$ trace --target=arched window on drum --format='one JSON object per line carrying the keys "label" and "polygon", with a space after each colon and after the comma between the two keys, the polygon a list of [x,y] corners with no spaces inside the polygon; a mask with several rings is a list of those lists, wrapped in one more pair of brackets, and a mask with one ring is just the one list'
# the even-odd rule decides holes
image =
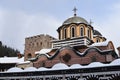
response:
{"label": "arched window on drum", "polygon": [[68,29],[64,28],[64,39],[68,38],[67,37],[67,30]]}
{"label": "arched window on drum", "polygon": [[84,27],[82,25],[80,28],[80,35],[81,37],[84,36]]}
{"label": "arched window on drum", "polygon": [[101,41],[100,40],[99,38],[96,38],[96,41],[97,43]]}
{"label": "arched window on drum", "polygon": [[91,31],[88,27],[87,34],[89,39],[90,38],[91,40]]}
{"label": "arched window on drum", "polygon": [[71,37],[74,38],[75,36],[75,27],[73,25],[71,28]]}

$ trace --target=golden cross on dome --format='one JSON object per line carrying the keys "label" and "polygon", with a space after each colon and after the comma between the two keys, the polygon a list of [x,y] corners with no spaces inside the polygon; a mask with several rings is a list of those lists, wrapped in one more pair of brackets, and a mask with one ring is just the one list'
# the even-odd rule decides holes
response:
{"label": "golden cross on dome", "polygon": [[74,16],[76,16],[76,12],[77,10],[75,6],[73,10],[74,12]]}

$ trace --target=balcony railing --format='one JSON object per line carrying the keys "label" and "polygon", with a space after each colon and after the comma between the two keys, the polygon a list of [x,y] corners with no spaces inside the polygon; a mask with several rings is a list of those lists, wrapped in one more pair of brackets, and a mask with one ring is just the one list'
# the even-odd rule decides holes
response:
{"label": "balcony railing", "polygon": [[83,38],[79,37],[81,38],[75,38],[63,40],[56,40],[52,41],[52,47],[55,48],[60,48],[64,46],[71,46],[71,47],[75,46],[88,45],[91,43],[91,40],[86,37],[81,37]]}

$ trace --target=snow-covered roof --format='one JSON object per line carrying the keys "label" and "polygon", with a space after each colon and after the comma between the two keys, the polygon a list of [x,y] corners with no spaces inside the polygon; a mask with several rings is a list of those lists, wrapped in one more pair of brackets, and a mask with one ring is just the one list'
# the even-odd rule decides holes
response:
{"label": "snow-covered roof", "polygon": [[70,66],[70,69],[82,68],[86,68],[97,67],[101,67],[107,65],[99,62],[92,62],[91,64],[84,66],[83,66],[79,64],[74,64]]}
{"label": "snow-covered roof", "polygon": [[52,70],[64,69],[68,69],[68,66],[66,64],[62,63],[59,63],[55,64],[52,68]]}
{"label": "snow-covered roof", "polygon": [[74,64],[70,66],[70,69],[78,68],[82,68],[83,66],[79,64]]}
{"label": "snow-covered roof", "polygon": [[17,63],[25,61],[24,60],[24,58],[12,57],[4,57],[0,58],[0,63]]}
{"label": "snow-covered roof", "polygon": [[97,46],[107,46],[109,42],[107,41],[103,41],[105,42],[94,43],[91,45],[90,46],[90,47]]}
{"label": "snow-covered roof", "polygon": [[100,67],[109,66],[120,65],[120,59],[117,59],[108,64],[104,64],[99,62],[94,62],[88,65],[84,66],[83,66],[79,64],[74,64],[70,66],[70,67],[63,63],[58,63],[53,66],[54,67],[47,69],[49,68],[41,67],[37,69],[34,67],[29,67],[24,70],[14,67],[15,68],[11,68],[6,72],[18,72],[31,71],[44,71],[53,70],[57,70],[70,69],[84,68]]}
{"label": "snow-covered roof", "polygon": [[35,54],[45,54],[51,51],[53,49],[41,49],[40,51],[36,51]]}
{"label": "snow-covered roof", "polygon": [[120,65],[120,59],[117,59],[113,61],[109,64],[114,65]]}
{"label": "snow-covered roof", "polygon": [[115,51],[120,58],[119,51],[116,49],[119,48],[115,46],[117,45],[114,45]]}
{"label": "snow-covered roof", "polygon": [[31,61],[24,61],[24,57],[20,58],[16,57],[1,57],[0,59],[0,63],[19,63],[17,64],[22,63],[29,63]]}
{"label": "snow-covered roof", "polygon": [[13,67],[13,68],[8,69],[7,72],[22,72],[23,70],[22,69],[17,67]]}
{"label": "snow-covered roof", "polygon": [[37,71],[37,68],[33,67],[27,67],[29,68],[25,68],[24,71]]}
{"label": "snow-covered roof", "polygon": [[26,61],[22,62],[18,62],[17,64],[23,64],[30,63],[30,61]]}
{"label": "snow-covered roof", "polygon": [[89,68],[90,67],[99,67],[104,66],[106,65],[100,62],[94,62],[90,63],[87,67]]}
{"label": "snow-covered roof", "polygon": [[41,67],[36,70],[41,71],[46,71],[50,69],[43,67]]}

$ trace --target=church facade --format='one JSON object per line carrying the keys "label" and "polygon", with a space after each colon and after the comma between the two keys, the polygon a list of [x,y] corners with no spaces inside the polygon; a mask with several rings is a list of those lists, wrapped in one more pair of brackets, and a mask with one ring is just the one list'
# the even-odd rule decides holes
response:
{"label": "church facade", "polygon": [[89,22],[83,18],[76,15],[76,10],[74,13],[74,16],[67,19],[66,19],[60,27],[59,26],[57,30],[58,34],[58,40],[52,40],[52,47],[48,49],[48,48],[41,49],[41,50],[36,52],[37,54],[34,59],[30,60],[33,62],[33,66],[37,68],[41,67],[45,67],[49,68],[56,64],[61,62],[67,64],[69,66],[73,65],[74,64],[88,65],[89,64],[92,62],[96,62],[109,63],[118,58],[118,56],[115,51],[114,45],[113,45],[112,41],[107,41],[107,39],[103,36],[102,35],[98,30],[95,30],[91,23],[92,22]]}

